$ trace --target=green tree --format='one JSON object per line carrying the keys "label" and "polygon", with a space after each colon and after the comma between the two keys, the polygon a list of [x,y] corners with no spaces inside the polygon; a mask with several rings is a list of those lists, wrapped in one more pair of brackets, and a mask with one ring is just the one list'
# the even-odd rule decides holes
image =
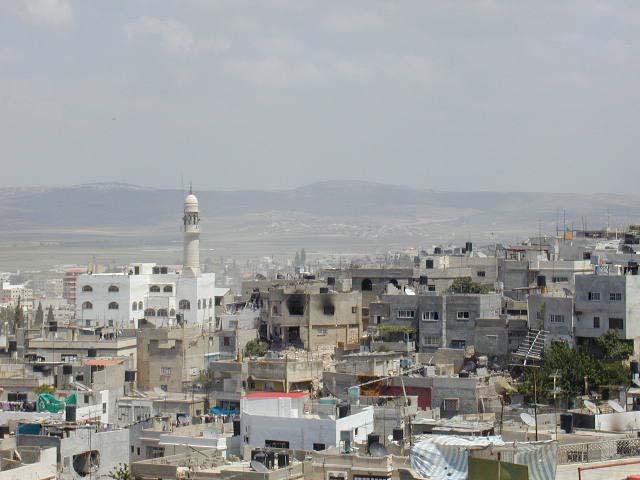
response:
{"label": "green tree", "polygon": [[55,318],[54,316],[53,307],[54,306],[50,305],[48,310],[46,319],[48,323],[53,322]]}
{"label": "green tree", "polygon": [[44,393],[53,394],[56,392],[56,388],[52,385],[48,385],[44,384],[39,386],[35,389],[35,393],[39,395],[40,394]]}
{"label": "green tree", "polygon": [[304,248],[302,248],[300,252],[300,261],[303,266],[306,265],[306,252]]}
{"label": "green tree", "polygon": [[454,280],[452,284],[448,290],[449,293],[466,294],[482,294],[491,292],[492,290],[491,286],[482,284],[472,281],[470,277],[459,277]]}
{"label": "green tree", "polygon": [[16,328],[20,328],[24,326],[24,314],[23,309],[21,305],[21,300],[19,296],[14,312],[14,316],[13,320],[14,326],[14,331]]}
{"label": "green tree", "polygon": [[245,349],[245,355],[249,357],[261,357],[265,356],[268,350],[268,347],[266,343],[252,340],[246,344]]}
{"label": "green tree", "polygon": [[35,316],[35,325],[42,325],[44,318],[44,313],[41,302],[39,302]]}
{"label": "green tree", "polygon": [[132,476],[128,464],[123,463],[119,463],[111,469],[107,475],[107,477],[113,480],[132,480]]}

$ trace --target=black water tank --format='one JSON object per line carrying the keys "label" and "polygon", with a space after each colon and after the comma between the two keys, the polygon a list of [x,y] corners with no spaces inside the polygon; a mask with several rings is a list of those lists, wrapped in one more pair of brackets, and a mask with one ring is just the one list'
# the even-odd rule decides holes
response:
{"label": "black water tank", "polygon": [[270,450],[266,452],[266,462],[268,463],[264,464],[270,469],[273,469],[275,465],[276,458],[275,457],[275,452]]}
{"label": "black water tank", "polygon": [[233,435],[235,436],[239,436],[241,432],[241,427],[240,429],[241,422],[240,424],[240,419],[233,419]]}
{"label": "black water tank", "polygon": [[468,378],[469,376],[469,371],[465,370],[461,370],[459,373],[459,377],[462,378]]}
{"label": "black water tank", "polygon": [[472,242],[465,242],[465,250],[468,254],[468,252],[472,252],[473,248]]}
{"label": "black water tank", "polygon": [[350,406],[348,402],[342,402],[342,403],[338,405],[338,418],[344,418],[348,416],[349,414]]}
{"label": "black water tank", "polygon": [[75,422],[76,420],[76,406],[74,405],[66,405],[65,408],[65,421],[70,422]]}
{"label": "black water tank", "polygon": [[280,453],[278,456],[278,461],[277,459],[278,466],[279,468],[283,468],[289,466],[289,454],[287,453]]}
{"label": "black water tank", "polygon": [[369,450],[370,446],[374,443],[379,443],[380,436],[377,434],[368,434],[367,439],[367,452],[369,452]]}
{"label": "black water tank", "polygon": [[538,275],[537,278],[537,286],[540,287],[546,287],[546,276],[542,275]]}
{"label": "black water tank", "polygon": [[566,413],[564,413],[560,415],[560,425],[561,429],[565,431],[567,434],[572,432],[573,426],[573,418],[572,414]]}
{"label": "black water tank", "polygon": [[403,439],[404,430],[401,428],[394,428],[393,431],[393,440],[396,441],[402,441]]}

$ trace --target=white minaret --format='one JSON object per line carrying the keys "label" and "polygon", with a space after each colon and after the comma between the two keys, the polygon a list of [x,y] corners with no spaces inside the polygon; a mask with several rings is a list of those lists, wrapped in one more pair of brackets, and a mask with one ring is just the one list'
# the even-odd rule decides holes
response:
{"label": "white minaret", "polygon": [[199,215],[199,206],[197,198],[190,189],[189,195],[185,198],[184,205],[183,228],[183,275],[188,276],[196,277],[200,275],[199,247],[199,238],[200,234],[199,225],[200,220]]}

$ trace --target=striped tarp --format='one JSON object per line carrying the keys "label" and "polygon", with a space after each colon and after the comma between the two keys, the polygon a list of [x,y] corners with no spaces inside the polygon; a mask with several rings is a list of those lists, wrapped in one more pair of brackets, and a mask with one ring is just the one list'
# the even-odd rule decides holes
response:
{"label": "striped tarp", "polygon": [[435,480],[466,480],[468,471],[468,458],[471,451],[474,456],[497,459],[497,452],[501,452],[503,461],[526,465],[529,471],[529,479],[534,480],[554,480],[557,462],[557,442],[519,443],[505,443],[499,436],[493,437],[460,437],[444,435],[431,437],[417,443],[410,451],[410,459],[413,469],[423,477]]}

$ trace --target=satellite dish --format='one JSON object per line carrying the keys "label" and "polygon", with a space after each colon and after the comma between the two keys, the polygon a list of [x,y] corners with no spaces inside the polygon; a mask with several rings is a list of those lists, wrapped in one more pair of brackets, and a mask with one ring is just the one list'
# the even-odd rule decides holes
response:
{"label": "satellite dish", "polygon": [[250,464],[251,468],[255,471],[261,473],[269,473],[269,469],[262,463],[256,460],[254,460],[250,462]]}
{"label": "satellite dish", "polygon": [[534,417],[527,413],[521,413],[520,416],[522,422],[528,426],[535,426],[536,423]]}
{"label": "satellite dish", "polygon": [[388,454],[387,450],[383,445],[378,442],[373,442],[369,447],[369,452],[372,457],[384,457]]}
{"label": "satellite dish", "polygon": [[596,405],[596,404],[591,401],[587,400],[584,400],[584,405],[591,413],[596,414],[598,413],[598,409]]}
{"label": "satellite dish", "polygon": [[393,435],[388,435],[387,439],[388,439],[389,442],[393,441]]}
{"label": "satellite dish", "polygon": [[624,407],[617,402],[616,400],[608,400],[607,402],[610,407],[616,412],[617,412],[621,413],[625,411]]}

